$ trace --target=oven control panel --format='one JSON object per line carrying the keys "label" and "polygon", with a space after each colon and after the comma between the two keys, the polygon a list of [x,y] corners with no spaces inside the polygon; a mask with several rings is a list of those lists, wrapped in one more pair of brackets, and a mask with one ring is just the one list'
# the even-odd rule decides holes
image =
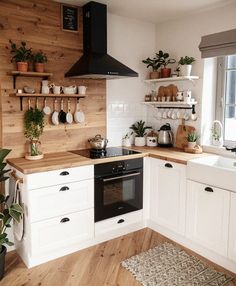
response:
{"label": "oven control panel", "polygon": [[124,163],[126,162],[119,162],[115,164],[114,164],[112,168],[112,173],[117,173],[121,172],[126,171],[127,164]]}

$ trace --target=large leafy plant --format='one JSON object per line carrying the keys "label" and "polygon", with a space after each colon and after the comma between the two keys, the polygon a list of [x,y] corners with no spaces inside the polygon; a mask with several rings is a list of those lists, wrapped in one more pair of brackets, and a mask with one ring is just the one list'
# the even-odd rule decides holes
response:
{"label": "large leafy plant", "polygon": [[141,62],[145,63],[147,66],[147,68],[151,67],[153,71],[157,71],[161,66],[161,64],[158,59],[154,57],[152,60],[150,57],[149,57]]}
{"label": "large leafy plant", "polygon": [[26,43],[27,42],[22,41],[20,45],[21,46],[18,46],[10,40],[9,41],[11,49],[10,52],[13,55],[11,61],[20,62],[27,62],[31,60],[32,56],[32,50],[31,48],[27,48]]}
{"label": "large leafy plant", "polygon": [[132,129],[136,135],[136,137],[144,137],[146,134],[146,130],[151,128],[152,127],[145,126],[145,121],[140,120],[140,121],[137,122],[131,125],[130,129]]}
{"label": "large leafy plant", "polygon": [[25,112],[24,119],[24,123],[25,131],[24,133],[25,137],[31,140],[40,139],[38,138],[42,135],[44,126],[44,115],[43,111],[38,109],[39,108],[32,109],[34,108],[31,108]]}
{"label": "large leafy plant", "polygon": [[176,60],[174,59],[170,59],[169,57],[169,53],[166,53],[161,50],[160,49],[158,53],[156,53],[156,57],[159,62],[160,62],[161,66],[163,66],[165,68],[167,65],[176,63]]}
{"label": "large leafy plant", "polygon": [[[2,194],[0,194],[0,253],[2,250],[2,246],[5,245],[12,246],[13,242],[9,241],[7,231],[6,233],[7,229],[11,227],[11,221],[13,220],[17,222],[20,222],[23,212],[23,211],[22,207],[18,204],[13,203],[9,205],[7,202],[8,202],[9,196],[6,196]],[[0,149],[0,182],[3,182],[10,178],[6,174],[11,170],[5,169],[6,165],[4,161],[5,157],[8,155],[11,150],[5,149]]]}
{"label": "large leafy plant", "polygon": [[186,56],[185,57],[181,57],[178,63],[181,65],[191,65],[195,60],[195,58]]}

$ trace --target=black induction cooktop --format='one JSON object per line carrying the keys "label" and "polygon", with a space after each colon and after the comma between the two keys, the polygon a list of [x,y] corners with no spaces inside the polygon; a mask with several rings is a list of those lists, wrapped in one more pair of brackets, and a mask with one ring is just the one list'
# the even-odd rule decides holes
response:
{"label": "black induction cooktop", "polygon": [[69,151],[72,153],[83,156],[89,158],[94,159],[107,158],[111,157],[124,156],[136,154],[140,154],[141,152],[131,150],[123,148],[115,147],[109,147],[107,148],[102,150],[88,149],[77,150]]}

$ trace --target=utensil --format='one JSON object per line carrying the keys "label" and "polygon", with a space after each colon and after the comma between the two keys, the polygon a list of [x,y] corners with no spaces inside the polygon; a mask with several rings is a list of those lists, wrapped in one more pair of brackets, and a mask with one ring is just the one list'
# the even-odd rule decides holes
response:
{"label": "utensil", "polygon": [[71,112],[70,111],[70,99],[68,99],[67,104],[67,110],[68,108],[66,116],[66,121],[68,124],[72,124],[73,120],[73,116]]}
{"label": "utensil", "polygon": [[197,119],[197,115],[195,109],[195,105],[193,105],[192,108],[191,119],[192,121],[196,121]]}
{"label": "utensil", "polygon": [[54,101],[54,113],[53,111],[52,116],[51,120],[52,118],[52,123],[55,125],[59,125],[59,114],[56,108],[57,102],[56,98]]}
{"label": "utensil", "polygon": [[49,115],[51,112],[51,108],[50,107],[46,105],[46,98],[44,98],[44,106],[43,110],[44,114]]}
{"label": "utensil", "polygon": [[102,138],[100,134],[98,134],[93,138],[91,138],[87,141],[89,142],[92,149],[94,149],[98,150],[105,149],[107,145],[108,141],[108,139]]}
{"label": "utensil", "polygon": [[164,124],[166,125],[161,126],[161,127],[158,134],[158,145],[161,147],[172,147],[173,145],[173,132],[171,130],[170,124],[168,123]]}
{"label": "utensil", "polygon": [[83,111],[80,110],[79,103],[79,98],[77,101],[75,114],[74,115],[74,121],[77,123],[81,123],[85,121],[85,116],[83,112]]}
{"label": "utensil", "polygon": [[66,123],[66,113],[63,109],[63,99],[61,99],[61,109],[58,116],[60,122],[62,123]]}

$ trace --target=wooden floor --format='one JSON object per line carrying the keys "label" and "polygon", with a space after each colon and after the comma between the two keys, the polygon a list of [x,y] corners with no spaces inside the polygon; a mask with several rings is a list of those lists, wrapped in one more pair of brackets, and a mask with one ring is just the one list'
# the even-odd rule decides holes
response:
{"label": "wooden floor", "polygon": [[[120,266],[120,262],[124,259],[153,247],[159,244],[170,240],[155,232],[147,228],[112,240],[63,257],[30,269],[27,269],[23,263],[14,251],[7,254],[6,261],[6,275],[0,283],[1,286],[103,286],[107,285],[126,286],[141,286],[129,272]],[[220,271],[230,273],[225,270],[204,259],[206,263]],[[236,275],[230,274],[234,276],[233,282],[229,285],[236,286]],[[185,249],[189,253],[193,252]]]}

